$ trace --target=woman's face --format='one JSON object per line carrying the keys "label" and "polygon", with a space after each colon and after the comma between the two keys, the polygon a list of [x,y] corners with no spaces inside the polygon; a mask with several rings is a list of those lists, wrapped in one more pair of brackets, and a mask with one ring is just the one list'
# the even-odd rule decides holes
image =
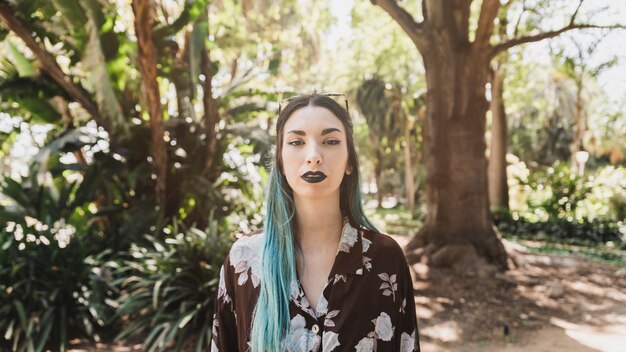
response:
{"label": "woman's face", "polygon": [[328,109],[316,106],[308,106],[295,111],[287,120],[282,131],[283,142],[281,152],[283,173],[294,193],[294,197],[321,198],[338,193],[342,181],[345,174],[350,174],[352,170],[348,163],[348,153],[346,131],[340,120]]}

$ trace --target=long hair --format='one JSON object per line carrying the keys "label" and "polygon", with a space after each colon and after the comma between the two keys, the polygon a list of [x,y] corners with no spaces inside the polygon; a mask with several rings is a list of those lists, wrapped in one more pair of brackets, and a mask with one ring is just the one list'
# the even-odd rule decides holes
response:
{"label": "long hair", "polygon": [[295,251],[296,241],[294,236],[297,230],[293,192],[282,172],[282,161],[281,152],[283,144],[283,128],[289,117],[296,111],[307,106],[323,107],[332,112],[342,123],[346,131],[349,164],[352,168],[352,172],[344,177],[340,186],[340,209],[343,217],[347,217],[352,227],[378,232],[366,216],[363,211],[358,159],[353,139],[353,126],[348,111],[331,98],[321,95],[314,94],[296,97],[280,112],[276,125],[276,148],[266,192],[266,219],[264,225],[264,241],[261,264],[260,294],[254,311],[250,343],[252,352],[285,351],[284,338],[290,327],[289,303],[292,289],[297,283]]}

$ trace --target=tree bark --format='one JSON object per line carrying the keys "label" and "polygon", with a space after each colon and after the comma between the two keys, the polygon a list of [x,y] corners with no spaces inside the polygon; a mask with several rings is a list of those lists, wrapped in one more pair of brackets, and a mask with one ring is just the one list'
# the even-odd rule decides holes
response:
{"label": "tree bark", "polygon": [[382,188],[381,180],[382,170],[382,156],[383,154],[379,146],[376,152],[376,160],[374,161],[375,175],[375,179],[377,190],[376,196],[377,198],[377,208],[382,208],[383,195]]}
{"label": "tree bark", "polygon": [[143,89],[150,121],[151,139],[151,148],[156,175],[155,190],[158,203],[162,210],[166,203],[167,151],[164,139],[163,115],[160,100],[160,93],[157,78],[157,60],[156,49],[153,40],[153,35],[152,31],[153,23],[151,4],[150,0],[133,0],[132,5],[133,11],[135,18],[135,30],[137,38],[138,50],[138,62],[140,71],[143,77]]}
{"label": "tree bark", "polygon": [[414,211],[415,203],[415,191],[413,170],[412,166],[411,149],[411,133],[410,133],[412,126],[411,120],[408,114],[405,117],[405,144],[404,148],[405,158],[405,182],[407,207],[411,215]]}
{"label": "tree bark", "polygon": [[485,117],[488,107],[485,95],[485,86],[488,80],[491,55],[489,40],[499,4],[496,0],[486,0],[482,3],[480,26],[474,43],[469,42],[468,35],[469,2],[460,0],[453,3],[426,0],[425,21],[424,25],[414,25],[395,0],[376,1],[406,30],[414,30],[409,35],[422,55],[426,74],[427,89],[426,102],[426,117],[422,131],[423,135],[424,161],[426,168],[426,191],[427,213],[424,225],[404,249],[409,262],[421,261],[436,267],[452,267],[459,272],[469,275],[490,276],[497,270],[506,270],[508,258],[489,214],[485,133]]}
{"label": "tree bark", "polygon": [[508,143],[506,114],[503,100],[504,66],[504,59],[501,58],[497,61],[497,65],[493,72],[491,83],[491,97],[490,108],[492,117],[491,136],[490,152],[488,168],[489,192],[490,206],[496,208],[509,209],[509,203],[507,177],[506,169],[507,165],[506,159],[507,147]]}
{"label": "tree bark", "polygon": [[206,143],[205,174],[209,175],[215,162],[215,158],[217,153],[217,133],[216,128],[219,121],[219,112],[217,102],[213,96],[212,83],[213,73],[211,68],[210,53],[205,47],[201,51],[201,60],[202,72],[205,78],[203,89],[204,122],[206,134]]}
{"label": "tree bark", "polygon": [[485,95],[485,85],[488,79],[488,60],[482,51],[443,42],[433,51],[423,54],[428,89],[427,94],[427,111],[423,134],[425,152],[424,157],[426,168],[426,199],[428,207],[426,221],[423,227],[406,247],[408,258],[416,260],[421,257],[429,264],[436,266],[451,266],[466,274],[488,276],[496,270],[505,270],[507,266],[507,255],[490,218],[487,185],[487,160],[485,156],[485,116],[488,106]]}
{"label": "tree bark", "polygon": [[583,88],[582,83],[582,78],[580,78],[579,82],[576,82],[576,98],[574,116],[575,121],[574,126],[573,137],[572,142],[570,146],[571,158],[571,168],[575,173],[579,172],[580,166],[576,158],[576,153],[583,150],[583,140],[584,134],[586,130],[586,120],[584,114],[583,108],[582,93]]}

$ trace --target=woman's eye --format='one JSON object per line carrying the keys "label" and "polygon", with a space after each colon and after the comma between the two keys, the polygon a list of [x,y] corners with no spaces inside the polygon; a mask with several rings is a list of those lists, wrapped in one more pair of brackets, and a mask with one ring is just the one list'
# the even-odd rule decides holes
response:
{"label": "woman's eye", "polygon": [[334,145],[340,144],[342,142],[338,140],[328,140],[324,142],[327,144]]}
{"label": "woman's eye", "polygon": [[302,141],[295,140],[297,141],[292,141],[287,144],[294,146],[297,146],[302,144]]}

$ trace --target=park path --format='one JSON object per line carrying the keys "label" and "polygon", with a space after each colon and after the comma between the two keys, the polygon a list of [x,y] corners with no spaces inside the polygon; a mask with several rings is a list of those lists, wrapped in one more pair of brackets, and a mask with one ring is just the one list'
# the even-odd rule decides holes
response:
{"label": "park path", "polygon": [[[445,271],[434,271],[421,264],[412,265],[416,291],[416,307],[420,328],[422,352],[448,352],[452,351],[483,352],[589,352],[593,351],[612,352],[626,352],[626,268],[578,256],[533,254],[523,251],[516,254],[520,265],[495,279],[459,278]],[[408,239],[403,236],[392,236],[402,246]],[[504,322],[510,329],[508,336],[504,336],[502,328]],[[532,246],[540,243],[525,243]]]}

